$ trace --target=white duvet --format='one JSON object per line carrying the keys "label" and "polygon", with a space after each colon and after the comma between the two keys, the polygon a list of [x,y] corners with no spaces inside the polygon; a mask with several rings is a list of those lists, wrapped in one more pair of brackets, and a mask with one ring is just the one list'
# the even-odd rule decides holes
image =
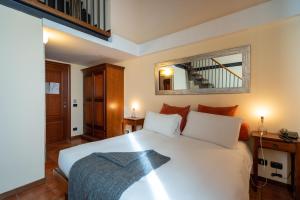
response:
{"label": "white duvet", "polygon": [[244,200],[249,199],[249,179],[252,162],[251,155],[245,143],[239,142],[235,149],[228,149],[217,145],[183,136],[170,137],[145,130],[141,130],[136,132],[117,137],[95,142],[84,144],[66,149],[60,151],[58,163],[61,170],[68,176],[70,170],[73,164],[78,160],[94,152],[128,152],[152,149],[162,154],[171,158],[171,160],[130,186],[121,196],[121,200],[145,200],[152,199],[175,200],[187,200],[191,199],[204,200]]}

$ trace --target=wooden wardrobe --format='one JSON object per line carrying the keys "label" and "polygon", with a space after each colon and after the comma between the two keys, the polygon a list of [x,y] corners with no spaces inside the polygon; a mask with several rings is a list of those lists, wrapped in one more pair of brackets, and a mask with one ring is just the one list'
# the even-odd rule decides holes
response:
{"label": "wooden wardrobe", "polygon": [[124,112],[124,68],[119,66],[104,63],[93,67],[87,68],[82,70],[83,74],[83,94],[84,96],[83,100],[84,116],[83,138],[89,140],[98,140],[112,137],[117,136],[123,134],[122,127],[122,123]]}

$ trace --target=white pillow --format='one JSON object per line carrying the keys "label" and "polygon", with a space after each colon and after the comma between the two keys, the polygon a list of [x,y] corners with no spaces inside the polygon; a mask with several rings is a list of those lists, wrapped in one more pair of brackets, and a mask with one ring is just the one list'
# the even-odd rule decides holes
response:
{"label": "white pillow", "polygon": [[187,136],[193,138],[202,140],[217,144],[229,148],[234,148],[238,141],[239,133],[242,120],[240,118],[209,114],[200,112],[191,111],[187,118],[187,123],[185,128],[183,131],[182,135]]}
{"label": "white pillow", "polygon": [[176,114],[169,115],[156,113],[152,112],[147,112],[145,119],[143,128],[147,130],[152,131],[163,134],[169,136],[180,135],[180,127],[181,119],[182,117],[180,115]]}

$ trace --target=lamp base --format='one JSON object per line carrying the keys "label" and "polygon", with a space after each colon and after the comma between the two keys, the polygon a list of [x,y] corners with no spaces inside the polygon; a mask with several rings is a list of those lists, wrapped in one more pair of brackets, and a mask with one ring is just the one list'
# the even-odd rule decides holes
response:
{"label": "lamp base", "polygon": [[261,134],[262,135],[267,132],[267,130],[264,126],[260,126],[258,129],[258,130]]}
{"label": "lamp base", "polygon": [[131,118],[136,118],[136,115],[135,108],[133,108],[131,114]]}

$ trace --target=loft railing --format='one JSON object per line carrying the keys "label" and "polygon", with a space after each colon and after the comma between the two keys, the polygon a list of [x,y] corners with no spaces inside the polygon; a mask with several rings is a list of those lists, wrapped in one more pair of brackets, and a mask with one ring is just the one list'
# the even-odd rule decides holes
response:
{"label": "loft railing", "polygon": [[225,65],[229,65],[227,64],[222,64],[213,58],[208,58],[192,62],[188,67],[190,85],[197,88],[235,88],[242,87],[242,82],[243,82],[242,78],[238,74],[231,70]]}
{"label": "loft railing", "polygon": [[68,21],[72,23],[82,27],[88,29],[105,37],[109,38],[111,35],[110,30],[108,30],[107,17],[106,18],[107,13],[106,9],[107,5],[107,0],[22,0],[22,2],[30,6],[38,9],[42,11]]}

